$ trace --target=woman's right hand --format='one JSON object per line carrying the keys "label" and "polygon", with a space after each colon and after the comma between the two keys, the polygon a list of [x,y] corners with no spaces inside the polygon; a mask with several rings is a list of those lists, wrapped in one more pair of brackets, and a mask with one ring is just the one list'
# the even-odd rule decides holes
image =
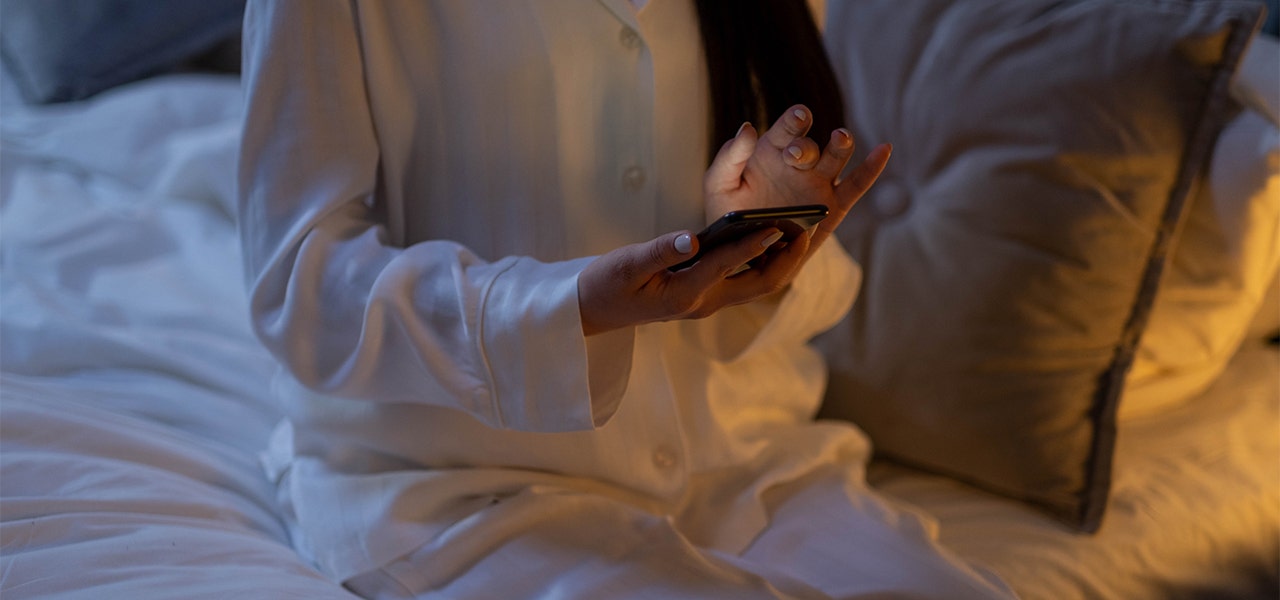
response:
{"label": "woman's right hand", "polygon": [[651,322],[706,317],[725,307],[749,302],[779,292],[789,284],[802,263],[808,249],[808,237],[800,236],[780,250],[775,249],[749,269],[739,273],[739,267],[761,256],[782,234],[777,228],[767,228],[709,251],[693,266],[673,273],[667,269],[691,258],[697,251],[697,237],[688,232],[670,233],[646,242],[622,247],[599,257],[584,269],[578,278],[578,294],[583,333],[589,335]]}

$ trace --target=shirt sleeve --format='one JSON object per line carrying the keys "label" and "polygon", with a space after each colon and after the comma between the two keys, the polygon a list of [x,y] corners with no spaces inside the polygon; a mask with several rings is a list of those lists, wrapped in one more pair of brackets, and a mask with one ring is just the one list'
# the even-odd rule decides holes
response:
{"label": "shirt sleeve", "polygon": [[590,258],[551,263],[515,256],[486,263],[460,244],[432,240],[400,248],[390,245],[378,198],[379,147],[365,88],[363,61],[353,5],[341,0],[265,0],[249,2],[245,18],[243,79],[246,107],[238,184],[240,227],[254,328],[261,340],[301,384],[317,392],[379,402],[430,404],[464,411],[490,426],[531,431],[585,430],[603,424],[616,408],[627,381],[634,331],[625,330],[588,344],[583,336],[577,299],[577,277]]}

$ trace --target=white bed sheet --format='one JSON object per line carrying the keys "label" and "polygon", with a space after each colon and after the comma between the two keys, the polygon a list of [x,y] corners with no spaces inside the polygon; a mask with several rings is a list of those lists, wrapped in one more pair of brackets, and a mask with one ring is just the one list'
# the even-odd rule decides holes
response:
{"label": "white bed sheet", "polygon": [[239,83],[233,78],[186,76],[154,81],[110,93],[90,103],[29,110],[7,101],[0,123],[0,448],[0,596],[7,598],[353,598],[296,557],[255,454],[279,416],[265,395],[273,367],[248,330],[231,204],[239,115]]}
{"label": "white bed sheet", "polygon": [[966,559],[996,571],[1026,600],[1226,598],[1280,598],[1280,351],[1265,344],[1255,330],[1219,380],[1199,398],[1175,411],[1122,424],[1118,437],[1111,502],[1101,530],[1094,536],[1077,535],[1035,512],[953,481],[890,464],[874,464],[868,476],[874,486],[892,497],[919,507],[939,519],[941,543]]}

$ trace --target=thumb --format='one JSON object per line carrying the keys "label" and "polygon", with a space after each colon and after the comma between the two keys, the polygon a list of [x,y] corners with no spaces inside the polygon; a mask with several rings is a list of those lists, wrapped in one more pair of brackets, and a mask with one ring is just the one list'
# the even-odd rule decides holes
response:
{"label": "thumb", "polygon": [[718,152],[706,173],[704,182],[706,190],[712,193],[736,190],[740,185],[743,172],[754,151],[758,137],[754,127],[748,122],[744,122],[735,137],[726,142]]}
{"label": "thumb", "polygon": [[669,269],[675,270],[674,268],[694,259],[697,255],[698,245],[697,237],[687,231],[680,231],[663,235],[650,241],[639,245],[643,250],[637,256],[644,265],[636,265],[637,270],[650,274]]}
{"label": "thumb", "polygon": [[679,231],[666,234],[652,240],[623,247],[616,252],[613,269],[615,276],[629,283],[640,283],[646,281],[656,273],[673,270],[696,257],[698,245],[697,237],[686,231]]}

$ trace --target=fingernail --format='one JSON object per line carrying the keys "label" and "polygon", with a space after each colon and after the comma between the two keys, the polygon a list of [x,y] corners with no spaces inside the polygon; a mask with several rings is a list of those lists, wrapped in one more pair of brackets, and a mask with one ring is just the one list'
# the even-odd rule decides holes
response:
{"label": "fingernail", "polygon": [[688,234],[682,234],[676,238],[674,242],[674,247],[680,254],[689,254],[692,250],[692,245],[691,236]]}
{"label": "fingernail", "polygon": [[794,109],[793,114],[801,121],[806,120],[807,116],[806,112],[802,109]]}
{"label": "fingernail", "polygon": [[783,232],[779,231],[775,231],[773,234],[766,238],[761,242],[761,246],[766,248],[771,246],[778,241],[783,237]]}
{"label": "fingernail", "polygon": [[751,123],[744,121],[740,126],[737,132],[734,137],[739,137],[742,133]]}
{"label": "fingernail", "polygon": [[837,142],[840,147],[849,147],[852,143],[852,137],[850,132],[843,128],[836,129],[837,137]]}
{"label": "fingernail", "polygon": [[788,148],[787,147],[787,151],[794,159],[798,160],[802,157],[803,153],[802,149],[798,147],[793,146]]}

